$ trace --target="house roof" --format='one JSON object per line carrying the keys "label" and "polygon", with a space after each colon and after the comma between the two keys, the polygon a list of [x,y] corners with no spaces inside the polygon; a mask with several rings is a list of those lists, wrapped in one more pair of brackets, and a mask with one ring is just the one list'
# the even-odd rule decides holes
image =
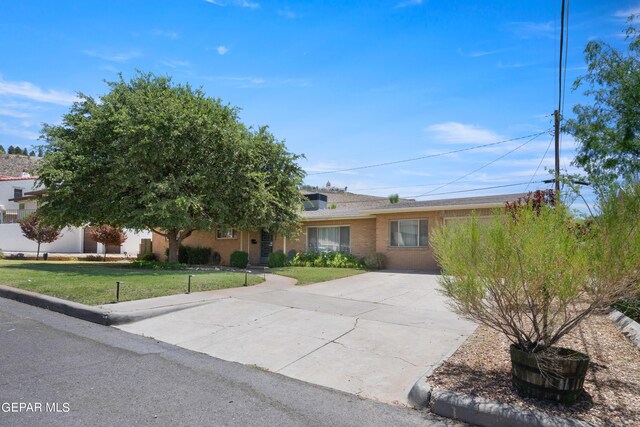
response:
{"label": "house roof", "polygon": [[[22,177],[23,173],[33,174],[37,165],[41,158],[23,155],[5,154],[0,154],[0,179],[5,178]],[[34,179],[32,177],[26,179]]]}
{"label": "house roof", "polygon": [[[303,211],[300,215],[306,220],[331,218],[332,219],[362,217],[367,217],[371,215],[361,213],[362,210],[383,206],[389,204],[388,197],[383,197],[367,195],[338,191],[304,191],[303,195],[315,194],[318,193],[327,196],[327,209]],[[336,208],[329,208],[334,205]]]}
{"label": "house roof", "polygon": [[328,197],[327,205],[336,204],[336,209],[322,209],[302,212],[301,217],[306,221],[338,219],[370,218],[377,214],[388,213],[466,209],[476,209],[502,207],[506,201],[512,202],[528,193],[502,194],[498,195],[419,201],[403,199],[394,204],[389,203],[388,198],[350,193],[341,193],[321,192]]}
{"label": "house roof", "polygon": [[417,211],[451,210],[460,209],[474,209],[500,207],[504,206],[505,202],[512,202],[527,195],[529,193],[515,193],[511,194],[505,194],[485,196],[419,201],[404,201],[394,204],[389,203],[382,207],[366,209],[363,213],[373,214],[380,213],[406,212]]}

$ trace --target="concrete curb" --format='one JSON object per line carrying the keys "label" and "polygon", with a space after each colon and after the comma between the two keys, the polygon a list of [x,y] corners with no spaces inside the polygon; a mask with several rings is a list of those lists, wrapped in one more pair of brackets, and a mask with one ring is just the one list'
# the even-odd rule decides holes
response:
{"label": "concrete curb", "polygon": [[5,285],[0,285],[0,297],[2,297],[46,309],[94,323],[107,326],[114,325],[120,325],[158,316],[210,303],[212,301],[199,301],[192,303],[160,307],[129,312],[115,312],[86,305],[25,290],[13,288]]}
{"label": "concrete curb", "polygon": [[423,409],[428,407],[431,396],[431,388],[430,384],[426,382],[426,376],[423,376],[414,384],[410,391],[408,395],[408,400],[411,405],[417,409]]}
{"label": "concrete curb", "polygon": [[455,393],[450,391],[435,388],[431,393],[431,412],[438,415],[486,427],[595,427],[598,425],[569,418],[548,415],[540,411],[534,410],[521,409],[514,406],[478,397]]}
{"label": "concrete curb", "polygon": [[615,324],[636,346],[640,348],[640,324],[627,316],[618,310],[612,309],[609,315],[610,318]]}
{"label": "concrete curb", "polygon": [[105,311],[86,305],[49,296],[43,295],[37,293],[11,287],[0,285],[0,296],[9,299],[46,309],[84,320],[103,325],[110,325],[110,319],[108,315]]}

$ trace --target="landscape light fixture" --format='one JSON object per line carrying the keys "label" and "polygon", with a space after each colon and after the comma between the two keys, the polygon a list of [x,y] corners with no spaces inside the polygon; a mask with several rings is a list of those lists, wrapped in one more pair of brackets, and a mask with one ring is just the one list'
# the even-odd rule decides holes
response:
{"label": "landscape light fixture", "polygon": [[191,291],[191,279],[193,276],[194,275],[190,274],[188,276],[188,288],[187,293],[188,295]]}
{"label": "landscape light fixture", "polygon": [[124,282],[120,281],[116,281],[117,286],[116,287],[116,302],[118,302],[119,301],[120,287],[121,284],[124,284]]}

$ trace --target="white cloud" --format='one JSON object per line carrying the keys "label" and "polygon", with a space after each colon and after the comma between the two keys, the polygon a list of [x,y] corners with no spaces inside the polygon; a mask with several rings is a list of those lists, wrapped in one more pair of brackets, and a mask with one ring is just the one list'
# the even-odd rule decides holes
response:
{"label": "white cloud", "polygon": [[217,53],[220,55],[224,55],[229,52],[229,49],[226,47],[222,45],[216,48]]}
{"label": "white cloud", "polygon": [[0,116],[4,116],[16,118],[27,118],[31,117],[31,115],[27,113],[19,111],[4,108],[0,108]]}
{"label": "white cloud", "polygon": [[552,21],[544,22],[536,22],[526,21],[524,22],[512,22],[508,24],[509,28],[520,38],[536,38],[540,37],[547,38],[556,38],[556,28]]}
{"label": "white cloud", "polygon": [[11,135],[19,138],[31,140],[37,140],[40,136],[38,133],[24,129],[18,129],[10,126],[3,122],[0,122],[0,134]]}
{"label": "white cloud", "polygon": [[178,32],[170,30],[154,30],[150,33],[155,36],[163,37],[174,40],[180,38],[180,34]]}
{"label": "white cloud", "polygon": [[176,60],[172,60],[168,61],[161,61],[162,64],[169,67],[174,68],[184,68],[192,66],[190,65],[192,64],[188,61]]}
{"label": "white cloud", "polygon": [[298,17],[298,15],[290,10],[288,9],[282,9],[277,11],[278,15],[284,17],[288,19],[294,19]]}
{"label": "white cloud", "polygon": [[75,95],[67,92],[52,90],[43,90],[37,86],[29,82],[11,82],[4,80],[0,75],[0,95],[10,95],[22,97],[30,99],[34,101],[63,105],[68,105],[72,103],[77,99]]}
{"label": "white cloud", "polygon": [[640,14],[640,6],[637,6],[626,9],[617,10],[613,15],[614,17],[627,19],[630,15],[636,15]]}
{"label": "white cloud", "polygon": [[467,57],[475,58],[480,57],[496,54],[504,51],[508,49],[501,49],[482,51],[473,51],[469,53],[464,53],[461,48],[456,51],[461,55]]}
{"label": "white cloud", "polygon": [[239,88],[249,88],[272,87],[284,86],[301,87],[307,87],[312,85],[308,80],[304,79],[291,78],[285,79],[278,78],[268,79],[260,77],[242,76],[210,76],[209,79],[236,83]]}
{"label": "white cloud", "polygon": [[425,0],[406,0],[400,2],[396,4],[395,8],[401,8],[413,6],[418,6],[423,4]]}
{"label": "white cloud", "polygon": [[107,61],[118,62],[125,62],[131,59],[141,56],[140,52],[136,50],[125,52],[103,52],[94,50],[84,50],[83,53],[88,56],[99,58]]}
{"label": "white cloud", "polygon": [[241,7],[245,8],[256,9],[260,7],[259,3],[246,0],[205,0],[205,2],[219,6],[224,7],[229,5],[232,6]]}
{"label": "white cloud", "polygon": [[456,122],[446,122],[431,125],[423,130],[433,134],[440,141],[450,143],[479,143],[477,144],[496,142],[503,138],[499,134],[487,129],[472,125],[468,125]]}

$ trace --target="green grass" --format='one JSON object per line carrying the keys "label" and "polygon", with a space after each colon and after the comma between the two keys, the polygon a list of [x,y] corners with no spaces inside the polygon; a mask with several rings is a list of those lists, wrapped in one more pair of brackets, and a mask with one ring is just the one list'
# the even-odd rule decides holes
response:
{"label": "green grass", "polygon": [[298,280],[298,285],[303,285],[327,281],[355,275],[365,273],[367,270],[348,268],[314,267],[281,267],[269,269],[269,272],[293,278]]}
{"label": "green grass", "polygon": [[[120,290],[120,301],[128,301],[182,293],[187,292],[188,274],[193,274],[191,285],[191,292],[212,290],[242,286],[246,276],[242,273],[217,271],[130,269],[125,263],[32,261],[0,260],[0,284],[14,287],[91,305],[103,304],[115,301],[116,281],[123,281]],[[263,281],[262,277],[248,274],[248,284],[253,285]]]}

